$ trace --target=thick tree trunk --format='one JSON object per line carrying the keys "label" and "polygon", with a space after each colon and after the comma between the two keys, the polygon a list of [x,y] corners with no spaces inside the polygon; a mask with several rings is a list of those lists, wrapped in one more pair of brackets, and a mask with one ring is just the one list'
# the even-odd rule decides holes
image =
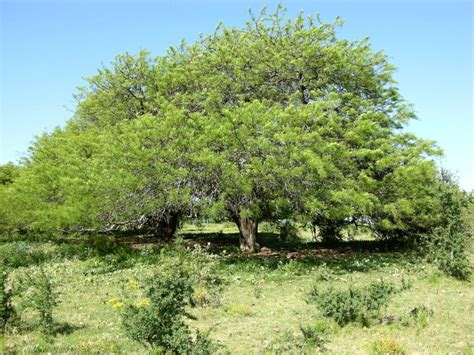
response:
{"label": "thick tree trunk", "polygon": [[251,218],[243,218],[239,216],[234,216],[233,219],[237,225],[239,229],[240,237],[240,247],[241,251],[248,253],[252,253],[257,251],[258,243],[257,245],[258,225],[258,221]]}
{"label": "thick tree trunk", "polygon": [[152,230],[155,237],[160,240],[167,241],[171,240],[173,238],[178,226],[179,218],[179,213],[172,213],[163,218],[159,220],[152,226]]}

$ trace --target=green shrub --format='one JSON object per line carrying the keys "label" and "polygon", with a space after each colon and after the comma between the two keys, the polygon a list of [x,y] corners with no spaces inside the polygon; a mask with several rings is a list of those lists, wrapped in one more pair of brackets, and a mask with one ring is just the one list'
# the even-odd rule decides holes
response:
{"label": "green shrub", "polygon": [[12,290],[8,286],[8,278],[9,274],[5,269],[0,268],[0,335],[5,333],[10,322],[15,316],[15,311],[12,304]]}
{"label": "green shrub", "polygon": [[310,295],[322,312],[324,316],[332,318],[341,326],[345,325],[352,322],[358,322],[365,326],[369,325],[371,319],[378,315],[381,309],[386,306],[392,295],[398,291],[393,284],[382,281],[371,283],[368,287],[357,289],[350,288],[345,291],[336,290],[331,288],[325,291],[320,291],[315,287]]}
{"label": "green shrub", "polygon": [[300,329],[303,335],[305,346],[315,349],[318,349],[322,351],[325,349],[325,345],[327,341],[327,336],[331,330],[329,324],[323,321],[318,321],[312,326],[300,326]]}
{"label": "green shrub", "polygon": [[216,258],[206,253],[198,244],[189,250],[184,247],[184,243],[177,237],[176,250],[170,250],[165,247],[160,256],[159,271],[163,274],[172,276],[177,270],[181,270],[189,276],[189,280],[192,286],[195,290],[197,305],[208,306],[208,305],[215,306],[219,306],[224,281],[217,268],[219,265]]}
{"label": "green shrub", "polygon": [[282,241],[296,242],[300,241],[300,239],[299,232],[297,227],[291,220],[285,219],[279,222],[279,231],[280,237]]}
{"label": "green shrub", "polygon": [[38,268],[26,270],[22,275],[18,277],[16,294],[17,293],[21,294],[21,308],[34,310],[38,316],[38,326],[42,334],[47,335],[52,335],[54,332],[56,324],[53,317],[54,308],[58,305],[58,293],[55,291],[53,283],[42,267],[38,267]]}
{"label": "green shrub", "polygon": [[433,311],[425,306],[418,306],[413,308],[406,317],[401,318],[401,324],[405,326],[416,326],[419,330],[425,328],[429,322],[429,318],[433,316]]}
{"label": "green shrub", "polygon": [[51,243],[33,242],[20,241],[16,242],[9,242],[0,244],[0,266],[15,268],[38,264],[54,257],[57,248]]}
{"label": "green shrub", "polygon": [[94,235],[88,237],[88,242],[95,252],[100,256],[104,256],[116,252],[117,248],[120,248],[116,241],[114,237],[105,235]]}
{"label": "green shrub", "polygon": [[469,195],[461,191],[451,175],[447,171],[442,171],[438,188],[438,195],[440,206],[440,214],[438,227],[433,229],[428,236],[423,237],[424,248],[429,260],[433,262],[446,274],[462,280],[466,280],[470,277],[471,271],[470,265],[466,250],[470,245],[471,241],[471,231],[465,213],[466,209],[470,207],[471,202]]}
{"label": "green shrub", "polygon": [[294,333],[288,331],[284,333],[272,342],[266,346],[266,353],[270,353],[281,354],[286,353],[309,354],[317,353],[325,350],[325,345],[327,342],[327,336],[331,330],[329,325],[323,321],[318,321],[312,326],[300,326],[300,330],[301,334]]}
{"label": "green shrub", "polygon": [[148,302],[140,304],[129,304],[124,307],[122,313],[122,324],[127,336],[160,352],[181,353],[192,353],[196,347],[200,348],[200,353],[208,353],[212,347],[211,342],[204,334],[198,334],[194,340],[189,327],[183,320],[190,316],[186,311],[186,307],[194,305],[192,296],[194,291],[188,274],[178,269],[174,275],[157,274],[150,280],[149,285],[143,292]]}

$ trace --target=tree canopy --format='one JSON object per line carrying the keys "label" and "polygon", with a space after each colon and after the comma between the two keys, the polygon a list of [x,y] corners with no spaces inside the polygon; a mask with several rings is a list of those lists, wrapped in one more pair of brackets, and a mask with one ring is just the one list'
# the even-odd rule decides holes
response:
{"label": "tree canopy", "polygon": [[80,231],[132,230],[152,233],[163,239],[171,238],[181,220],[202,215],[220,216],[235,221],[240,230],[242,250],[251,252],[257,248],[258,223],[288,218],[318,226],[324,239],[338,238],[341,228],[349,224],[365,224],[383,239],[427,231],[438,223],[439,200],[436,195],[437,171],[433,158],[441,153],[433,142],[423,140],[403,130],[415,114],[402,97],[393,78],[394,68],[382,52],[373,51],[368,40],[350,41],[337,38],[336,31],[342,20],[324,24],[319,17],[301,15],[289,20],[280,6],[274,14],[263,10],[240,28],[219,25],[213,34],[202,36],[192,44],[182,43],[162,56],[154,57],[144,50],[135,56],[129,54],[119,55],[111,66],[100,69],[77,94],[77,112],[67,125],[37,138],[18,175],[12,179],[4,166],[0,196],[2,203],[0,221],[2,229]]}

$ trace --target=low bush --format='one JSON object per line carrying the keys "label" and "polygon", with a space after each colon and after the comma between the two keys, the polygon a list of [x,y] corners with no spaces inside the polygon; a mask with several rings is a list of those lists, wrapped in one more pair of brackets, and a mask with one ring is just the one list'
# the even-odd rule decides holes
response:
{"label": "low bush", "polygon": [[21,310],[31,309],[37,313],[38,319],[37,325],[41,333],[45,335],[52,335],[55,331],[57,323],[54,321],[53,314],[55,307],[59,304],[58,299],[59,293],[55,291],[55,287],[51,279],[41,266],[36,268],[31,268],[17,277],[15,293],[20,295],[20,306]]}
{"label": "low bush", "polygon": [[31,265],[35,265],[53,258],[57,249],[53,243],[33,242],[20,241],[16,242],[9,242],[0,244],[0,266],[12,268],[25,267]]}
{"label": "low bush", "polygon": [[307,354],[317,353],[325,351],[325,345],[327,342],[327,337],[331,331],[330,325],[324,321],[317,321],[314,325],[300,326],[300,334],[288,331],[284,333],[266,346],[265,353],[278,354],[288,353]]}
{"label": "low bush", "polygon": [[221,295],[224,284],[224,280],[217,268],[219,266],[216,257],[210,255],[197,244],[191,248],[186,248],[184,242],[178,239],[174,249],[164,248],[161,253],[158,268],[160,273],[172,276],[178,270],[180,270],[188,275],[190,283],[195,291],[196,301],[200,306],[219,306]]}
{"label": "low bush", "polygon": [[433,315],[433,311],[425,306],[423,305],[415,307],[409,312],[407,316],[404,316],[401,320],[401,324],[405,326],[416,326],[419,330],[425,328],[428,324],[430,319]]}
{"label": "low bush", "polygon": [[382,308],[386,306],[392,295],[400,291],[393,284],[382,281],[375,282],[364,288],[355,289],[351,288],[343,291],[337,290],[331,288],[324,291],[320,291],[315,287],[310,294],[311,298],[318,306],[324,316],[332,318],[341,326],[345,325],[352,322],[357,322],[364,326],[368,326],[371,320],[377,316]]}
{"label": "low bush", "polygon": [[174,353],[198,353],[203,354],[210,353],[216,345],[208,339],[206,334],[199,333],[193,338],[189,327],[184,320],[191,317],[186,311],[187,307],[194,305],[193,296],[194,291],[188,274],[177,268],[174,275],[157,274],[148,282],[149,286],[142,291],[146,301],[135,304],[128,304],[122,307],[122,322],[126,335],[136,341],[146,345],[159,352]]}
{"label": "low bush", "polygon": [[301,331],[305,342],[305,346],[314,349],[318,349],[322,351],[325,349],[325,345],[327,342],[327,336],[332,332],[331,327],[326,321],[318,320],[314,325],[310,326],[300,326]]}
{"label": "low bush", "polygon": [[12,291],[8,284],[8,278],[9,274],[6,269],[0,268],[0,334],[4,334],[7,330],[8,326],[15,315],[15,311],[12,304]]}

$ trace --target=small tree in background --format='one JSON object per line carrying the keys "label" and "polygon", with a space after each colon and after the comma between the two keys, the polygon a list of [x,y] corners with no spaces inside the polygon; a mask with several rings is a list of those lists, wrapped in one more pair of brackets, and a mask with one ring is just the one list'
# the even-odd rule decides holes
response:
{"label": "small tree in background", "polygon": [[423,236],[423,242],[429,259],[438,265],[441,270],[447,274],[459,279],[465,280],[469,278],[471,274],[471,268],[469,260],[465,250],[470,247],[472,242],[472,232],[466,219],[466,210],[473,202],[471,197],[467,194],[460,190],[452,174],[445,170],[441,170],[438,182],[436,186],[438,190],[439,206],[440,208],[438,213],[439,223],[427,236]]}

